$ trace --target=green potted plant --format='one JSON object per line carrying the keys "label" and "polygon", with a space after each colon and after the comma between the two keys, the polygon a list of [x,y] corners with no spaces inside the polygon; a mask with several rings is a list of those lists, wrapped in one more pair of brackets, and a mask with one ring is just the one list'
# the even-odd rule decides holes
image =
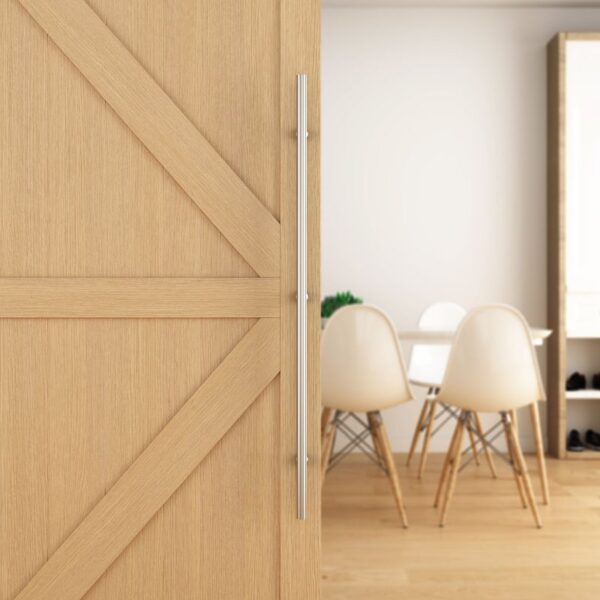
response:
{"label": "green potted plant", "polygon": [[324,327],[327,321],[335,311],[344,306],[355,304],[362,304],[363,300],[355,296],[349,291],[335,293],[335,295],[327,296],[321,301],[321,310],[322,326]]}

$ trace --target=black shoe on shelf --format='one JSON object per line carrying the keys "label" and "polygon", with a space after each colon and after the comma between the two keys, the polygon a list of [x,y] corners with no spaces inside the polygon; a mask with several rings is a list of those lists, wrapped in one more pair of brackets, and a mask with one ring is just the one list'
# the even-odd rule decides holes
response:
{"label": "black shoe on shelf", "polygon": [[[566,384],[566,391],[573,391],[582,390],[586,388],[586,376],[578,372],[575,372],[568,377]],[[600,377],[599,382],[600,384]]]}
{"label": "black shoe on shelf", "polygon": [[600,451],[600,433],[596,432],[592,430],[587,430],[585,437],[585,445],[589,448],[595,451]]}
{"label": "black shoe on shelf", "polygon": [[577,430],[571,430],[568,436],[567,445],[567,450],[573,452],[583,452],[585,448],[580,435]]}
{"label": "black shoe on shelf", "polygon": [[593,389],[600,390],[600,373],[598,373],[593,375],[593,379],[592,384]]}

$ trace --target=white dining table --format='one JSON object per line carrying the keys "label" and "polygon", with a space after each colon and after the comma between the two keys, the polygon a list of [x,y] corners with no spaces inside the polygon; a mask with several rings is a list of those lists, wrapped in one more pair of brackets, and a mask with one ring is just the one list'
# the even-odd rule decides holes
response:
{"label": "white dining table", "polygon": [[[451,344],[457,331],[447,330],[434,330],[412,329],[410,330],[400,330],[397,332],[400,340],[408,342],[426,342],[427,344],[442,345]],[[547,338],[552,334],[552,330],[548,329],[532,327],[530,330],[534,345],[538,346],[542,346]]]}

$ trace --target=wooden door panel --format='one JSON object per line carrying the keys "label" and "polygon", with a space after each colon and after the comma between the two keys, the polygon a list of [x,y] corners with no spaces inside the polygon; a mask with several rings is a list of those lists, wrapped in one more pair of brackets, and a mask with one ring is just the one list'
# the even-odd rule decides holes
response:
{"label": "wooden door panel", "polygon": [[[314,598],[317,593],[318,486],[309,488],[310,523],[295,521],[294,349],[295,207],[295,105],[292,93],[297,71],[318,75],[312,44],[317,41],[318,0],[74,0],[5,0],[0,7],[0,431],[0,598],[10,600],[102,600],[230,598]],[[309,268],[314,298],[318,300],[318,271],[313,254]],[[313,169],[317,167],[318,120],[311,127]],[[318,242],[318,208],[310,207],[313,242]],[[317,383],[312,381],[311,415],[317,415]],[[318,323],[317,300],[311,299],[311,325]],[[310,432],[311,456],[317,453],[318,437]],[[316,177],[311,176],[311,192],[317,200]],[[314,342],[310,368],[316,372]]]}
{"label": "wooden door panel", "polygon": [[82,0],[19,0],[54,42],[76,66],[118,115],[260,276],[271,276],[278,274],[280,245],[278,222],[198,130],[89,6]]}
{"label": "wooden door panel", "polygon": [[[2,564],[0,571],[0,598],[12,599],[39,567],[48,558],[48,526],[46,509],[47,497],[47,451],[45,419],[47,413],[45,368],[41,366],[44,362],[35,349],[43,348],[47,337],[47,322],[24,322],[3,322],[0,331],[0,489],[2,493],[0,504],[0,553]],[[36,366],[41,372],[41,377],[29,376],[36,373]]]}
{"label": "wooden door panel", "polygon": [[273,380],[279,369],[279,325],[277,319],[260,319],[184,404],[170,421],[150,443],[54,553],[17,596],[17,600],[40,600],[59,597],[63,600],[79,600],[123,551],[240,417],[264,388]]}
{"label": "wooden door panel", "polygon": [[[278,380],[274,380],[213,450],[85,596],[85,600],[131,600],[133,589],[143,600],[212,600],[216,598],[278,598],[277,580],[271,574],[278,572],[278,531],[272,525],[278,520],[279,508],[277,491],[267,484],[277,475],[279,456],[273,450],[278,424]],[[231,456],[238,456],[238,460],[232,463]]]}
{"label": "wooden door panel", "polygon": [[251,2],[236,0],[181,0],[174,2],[167,0],[89,0],[88,3],[145,69],[277,219],[279,215],[280,182],[278,166],[280,161],[280,107],[279,89],[280,0],[255,0]]}
{"label": "wooden door panel", "polygon": [[0,238],[0,272],[2,276],[52,277],[237,276],[254,276],[254,271],[115,113],[56,45],[49,39],[17,1],[9,0],[0,7],[1,20],[0,53],[6,66],[3,78],[0,128],[2,171],[0,182],[0,221],[11,226],[3,228]]}
{"label": "wooden door panel", "polygon": [[12,459],[0,470],[3,493],[0,556],[12,558],[0,571],[0,598],[13,598],[89,512],[256,322],[244,319],[144,320],[4,320],[0,324],[0,457]]}

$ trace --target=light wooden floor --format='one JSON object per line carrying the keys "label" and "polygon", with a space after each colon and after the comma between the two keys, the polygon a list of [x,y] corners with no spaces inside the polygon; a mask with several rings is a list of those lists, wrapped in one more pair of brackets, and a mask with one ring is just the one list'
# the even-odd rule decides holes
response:
{"label": "light wooden floor", "polygon": [[[485,464],[469,467],[460,474],[447,526],[441,530],[437,525],[437,512],[432,507],[442,455],[431,455],[426,474],[421,482],[415,478],[417,459],[409,471],[405,468],[403,456],[396,456],[410,524],[407,530],[401,528],[387,479],[365,456],[353,455],[329,473],[323,492],[323,555],[322,580],[323,600],[385,600],[389,599],[468,600],[585,600],[600,597],[600,461],[548,461],[552,501],[549,507],[541,506],[544,529],[536,530],[530,511],[522,509],[511,473],[497,460],[499,479],[492,480]],[[534,486],[539,497],[539,483],[533,457],[528,457]]]}

